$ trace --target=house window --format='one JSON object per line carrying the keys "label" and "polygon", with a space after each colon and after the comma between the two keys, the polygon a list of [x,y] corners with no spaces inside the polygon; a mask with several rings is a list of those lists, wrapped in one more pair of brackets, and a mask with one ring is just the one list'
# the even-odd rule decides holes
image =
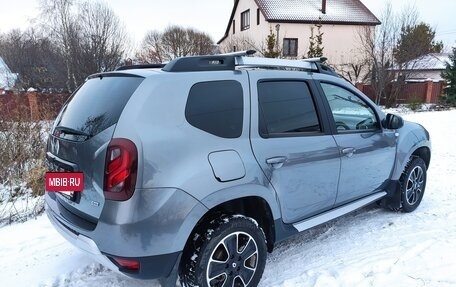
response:
{"label": "house window", "polygon": [[250,28],[250,10],[247,10],[241,13],[241,31],[246,30]]}
{"label": "house window", "polygon": [[298,45],[298,39],[296,38],[284,38],[283,41],[283,56],[288,57],[297,57]]}
{"label": "house window", "polygon": [[233,20],[232,23],[232,33],[235,34],[235,20]]}
{"label": "house window", "polygon": [[260,25],[260,9],[257,9],[257,25]]}

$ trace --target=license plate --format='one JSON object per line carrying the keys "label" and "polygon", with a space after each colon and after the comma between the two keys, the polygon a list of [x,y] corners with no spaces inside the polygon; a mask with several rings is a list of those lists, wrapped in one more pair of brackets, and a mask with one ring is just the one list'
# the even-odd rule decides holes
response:
{"label": "license plate", "polygon": [[73,200],[74,198],[74,192],[59,192],[62,196],[70,200]]}

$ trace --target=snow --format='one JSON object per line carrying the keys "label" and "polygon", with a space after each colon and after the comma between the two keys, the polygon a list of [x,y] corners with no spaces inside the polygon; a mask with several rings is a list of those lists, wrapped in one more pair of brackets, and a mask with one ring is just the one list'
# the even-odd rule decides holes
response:
{"label": "snow", "polygon": [[32,190],[27,188],[25,183],[20,184],[22,185],[11,186],[0,183],[0,227],[4,224],[9,222],[18,221],[25,221],[30,218],[35,216],[43,211],[44,205],[44,197],[36,197],[32,196]]}
{"label": "snow", "polygon": [[[302,233],[293,238],[278,244],[273,253],[269,254],[263,277],[260,286],[350,287],[381,286],[396,287],[404,286],[411,287],[426,286],[437,287],[456,286],[456,185],[452,180],[456,173],[456,150],[454,146],[456,139],[456,110],[450,111],[411,113],[404,116],[405,119],[419,122],[429,130],[433,146],[433,151],[425,196],[420,206],[415,212],[407,214],[388,211],[375,206],[369,206],[358,211]],[[159,286],[156,281],[140,281],[128,278],[111,271],[94,262],[91,258],[71,246],[52,227],[44,215],[26,222],[0,227],[0,281],[3,286],[111,286]]]}

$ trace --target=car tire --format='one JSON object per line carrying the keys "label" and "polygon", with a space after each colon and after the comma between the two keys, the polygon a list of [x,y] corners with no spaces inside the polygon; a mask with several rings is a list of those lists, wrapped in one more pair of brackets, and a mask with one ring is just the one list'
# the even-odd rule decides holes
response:
{"label": "car tire", "polygon": [[401,210],[404,212],[411,212],[415,210],[419,205],[423,197],[425,189],[427,176],[426,169],[426,165],[423,159],[419,157],[412,157],[410,161],[406,167],[400,179],[401,201]]}
{"label": "car tire", "polygon": [[252,287],[257,286],[263,273],[266,262],[267,253],[266,240],[263,232],[256,222],[252,218],[236,215],[238,216],[225,216],[221,218],[213,220],[204,228],[202,233],[195,232],[191,246],[184,256],[180,272],[180,279],[183,286],[221,287],[222,286],[247,286]]}

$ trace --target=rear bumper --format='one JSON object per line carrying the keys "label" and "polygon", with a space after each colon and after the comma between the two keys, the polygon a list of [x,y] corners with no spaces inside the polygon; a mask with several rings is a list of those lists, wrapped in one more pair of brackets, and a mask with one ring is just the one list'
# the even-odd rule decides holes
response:
{"label": "rear bumper", "polygon": [[95,242],[91,239],[81,234],[78,234],[71,230],[66,226],[58,220],[53,211],[46,205],[46,212],[49,219],[52,224],[57,231],[68,241],[76,247],[88,253],[93,258],[100,263],[114,271],[119,271],[116,265],[110,261],[107,257],[102,254]]}
{"label": "rear bumper", "polygon": [[[72,215],[65,211],[56,196],[45,195],[47,215],[58,232],[76,247],[88,253],[97,261],[111,269],[131,277],[143,279],[152,279],[168,277],[176,264],[179,264],[178,259],[196,223],[207,210],[202,204],[182,190],[170,188],[163,188],[159,189],[137,190],[129,201],[105,201],[100,218],[88,228],[76,214]],[[126,270],[112,260],[112,257],[134,260],[140,263],[139,270]]]}
{"label": "rear bumper", "polygon": [[140,263],[140,269],[136,271],[127,270],[116,264],[109,258],[118,256],[102,253],[95,242],[88,237],[78,233],[71,229],[63,223],[59,221],[53,211],[47,207],[46,212],[50,221],[54,227],[66,240],[79,249],[84,251],[96,261],[112,270],[120,274],[139,279],[152,279],[168,277],[176,264],[178,264],[177,260],[181,252],[144,257],[128,257],[128,259],[135,260]]}

